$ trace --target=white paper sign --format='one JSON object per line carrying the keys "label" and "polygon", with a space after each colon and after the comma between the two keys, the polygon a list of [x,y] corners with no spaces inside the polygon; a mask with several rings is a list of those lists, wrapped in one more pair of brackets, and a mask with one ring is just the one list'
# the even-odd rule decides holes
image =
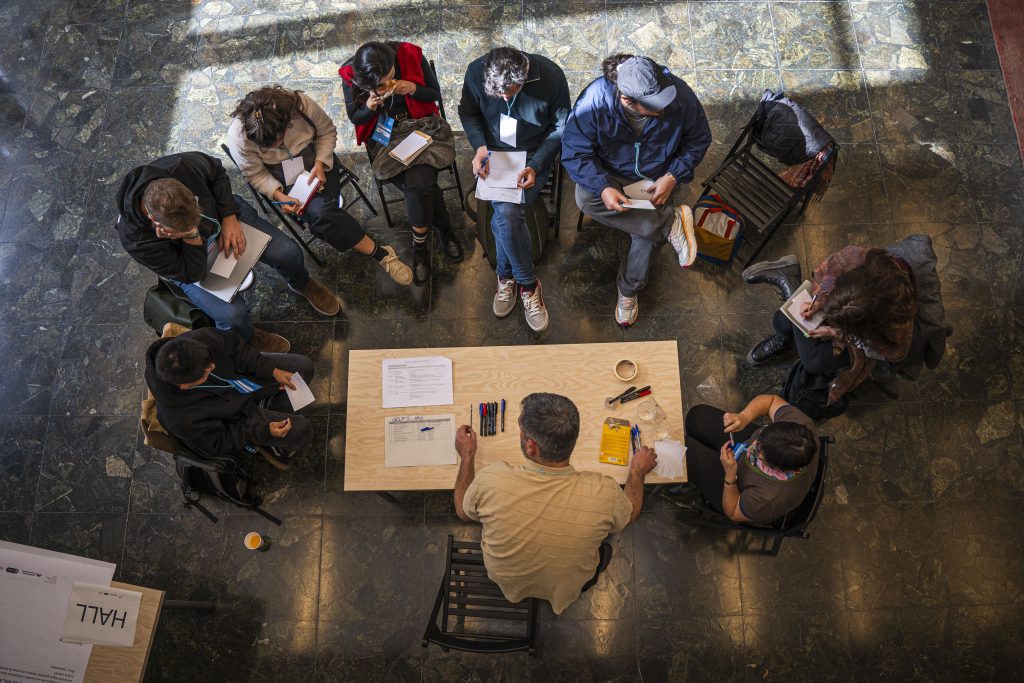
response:
{"label": "white paper sign", "polygon": [[398,416],[385,418],[385,468],[397,467],[454,465],[458,461],[454,445],[455,416],[451,414],[424,416]]}
{"label": "white paper sign", "polygon": [[499,137],[500,141],[512,147],[517,147],[517,119],[503,113],[500,114],[499,129]]}
{"label": "white paper sign", "polygon": [[387,359],[382,361],[382,388],[384,408],[410,407],[453,404],[452,362],[450,358],[439,356]]}
{"label": "white paper sign", "polygon": [[298,157],[287,159],[282,162],[282,168],[286,187],[294,184],[299,175],[305,171],[302,156]]}
{"label": "white paper sign", "polygon": [[134,642],[136,626],[143,593],[83,582],[74,582],[70,596],[60,639],[65,642],[131,647]]}
{"label": "white paper sign", "polygon": [[314,402],[315,398],[308,385],[299,373],[296,372],[291,375],[291,381],[296,387],[294,390],[286,386],[285,390],[293,409],[298,410]]}

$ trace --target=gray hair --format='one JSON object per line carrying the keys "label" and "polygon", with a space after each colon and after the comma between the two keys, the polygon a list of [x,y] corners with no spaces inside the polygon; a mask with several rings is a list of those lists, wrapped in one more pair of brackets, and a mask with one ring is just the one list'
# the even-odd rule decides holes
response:
{"label": "gray hair", "polygon": [[566,462],[573,451],[579,434],[580,420],[578,410],[572,401],[566,397],[550,393],[533,393],[523,399],[521,405],[520,427],[523,436],[534,441],[539,448],[542,459],[551,462]]}
{"label": "gray hair", "polygon": [[529,59],[526,54],[512,47],[500,47],[492,49],[486,56],[483,69],[485,94],[492,97],[500,97],[512,87],[523,85],[527,80],[529,69]]}

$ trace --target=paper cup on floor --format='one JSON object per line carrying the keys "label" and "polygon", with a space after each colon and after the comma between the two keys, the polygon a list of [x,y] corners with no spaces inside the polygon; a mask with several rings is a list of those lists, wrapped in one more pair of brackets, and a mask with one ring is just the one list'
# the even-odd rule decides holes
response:
{"label": "paper cup on floor", "polygon": [[635,361],[628,359],[624,359],[617,361],[614,367],[614,375],[621,381],[628,382],[634,379],[638,373],[638,367]]}
{"label": "paper cup on floor", "polygon": [[244,544],[247,549],[256,551],[264,549],[266,546],[266,541],[262,535],[255,531],[247,533],[244,539]]}

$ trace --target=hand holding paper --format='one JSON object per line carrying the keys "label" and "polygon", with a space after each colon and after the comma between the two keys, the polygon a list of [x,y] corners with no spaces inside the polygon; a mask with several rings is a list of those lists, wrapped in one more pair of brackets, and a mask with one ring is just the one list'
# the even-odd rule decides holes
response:
{"label": "hand holding paper", "polygon": [[307,406],[315,401],[315,398],[306,382],[298,372],[291,375],[291,382],[294,386],[290,388],[286,386],[285,390],[293,409],[297,411]]}

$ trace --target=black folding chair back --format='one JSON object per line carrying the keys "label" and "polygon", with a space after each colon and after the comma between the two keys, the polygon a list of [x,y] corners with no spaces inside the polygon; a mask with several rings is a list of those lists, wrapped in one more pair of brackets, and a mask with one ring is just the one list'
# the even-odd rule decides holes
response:
{"label": "black folding chair back", "polygon": [[[784,539],[789,538],[808,539],[809,535],[807,528],[816,516],[824,495],[824,485],[829,463],[829,445],[834,442],[834,437],[822,436],[819,440],[819,466],[815,478],[807,495],[800,505],[770,526],[758,526],[734,521],[723,515],[709,508],[683,513],[681,520],[689,525],[747,532],[765,539],[766,544],[762,552],[774,556],[778,554]],[[767,547],[767,541],[771,541],[772,545]]]}
{"label": "black folding chair back", "polygon": [[[309,246],[318,236],[311,234],[306,240],[300,236],[300,231],[308,231],[308,227],[302,219],[291,214],[284,213],[279,207],[256,190],[250,182],[246,184],[263,214],[274,214],[317,265],[323,267],[322,261]],[[341,162],[340,158],[335,153],[334,158],[335,167],[341,176],[339,192],[343,191],[346,186],[351,185],[357,194],[356,202],[362,201],[374,216],[379,215],[359,184],[358,177],[354,172]],[[222,144],[221,148],[229,160],[238,168],[237,163],[226,144]]]}
{"label": "black folding chair back", "polygon": [[[450,534],[448,538],[445,573],[421,644],[425,647],[431,642],[441,646],[444,651],[451,649],[479,653],[502,653],[526,650],[532,655],[534,651],[537,619],[537,599],[530,598],[513,604],[506,599],[498,586],[487,576],[479,543],[457,541]],[[503,627],[500,632],[480,630],[476,627],[490,626],[496,630],[499,625]],[[517,623],[522,627],[522,633],[508,632],[516,630]]]}
{"label": "black folding chair back", "polygon": [[[404,196],[388,198],[384,188],[391,182],[375,178],[375,182],[384,214],[389,227],[394,227],[394,223],[390,209],[390,205],[403,202]],[[465,209],[464,197],[456,159],[445,169],[449,175],[451,182],[446,185],[440,185],[439,189],[444,193],[453,190],[457,190],[461,208]],[[441,118],[447,120],[443,100],[439,99],[435,103],[439,110]],[[428,63],[436,78],[437,74],[434,61],[430,59]],[[372,165],[373,158],[368,145],[364,145],[368,157]],[[344,63],[347,65],[351,63],[351,59]]]}
{"label": "black folding chair back", "polygon": [[[823,173],[837,161],[838,147],[833,144],[817,171],[803,187],[792,188],[781,179],[778,174],[752,153],[757,140],[756,112],[745,127],[721,165],[703,184],[702,194],[716,194],[744,217],[744,241],[754,248],[745,265],[753,263],[777,230],[795,209],[802,216]],[[759,238],[755,241],[751,238],[755,235]]]}

